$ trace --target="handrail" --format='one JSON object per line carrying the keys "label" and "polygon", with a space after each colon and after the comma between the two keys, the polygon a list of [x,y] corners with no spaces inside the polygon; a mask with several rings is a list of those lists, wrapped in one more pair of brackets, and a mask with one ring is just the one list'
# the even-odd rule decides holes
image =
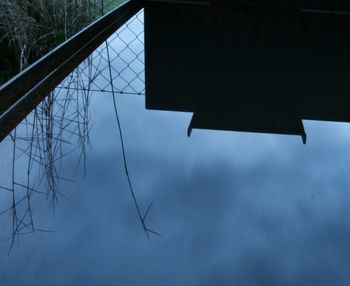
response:
{"label": "handrail", "polygon": [[130,0],[94,22],[50,52],[6,83],[0,87],[0,142],[67,76],[85,59],[112,34],[143,7],[143,1],[137,0]]}

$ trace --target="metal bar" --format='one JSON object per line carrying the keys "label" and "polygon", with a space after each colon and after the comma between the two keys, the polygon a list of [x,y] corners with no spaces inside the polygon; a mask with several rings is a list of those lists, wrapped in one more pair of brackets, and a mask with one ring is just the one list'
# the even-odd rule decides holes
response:
{"label": "metal bar", "polygon": [[344,16],[350,16],[350,11],[343,11],[333,10],[315,9],[305,9],[301,8],[300,11],[300,12],[304,13],[321,14],[329,15]]}
{"label": "metal bar", "polygon": [[0,88],[0,142],[68,75],[87,57],[112,34],[143,7],[142,1],[136,0],[131,0],[112,11],[93,23],[49,53],[8,82]]}

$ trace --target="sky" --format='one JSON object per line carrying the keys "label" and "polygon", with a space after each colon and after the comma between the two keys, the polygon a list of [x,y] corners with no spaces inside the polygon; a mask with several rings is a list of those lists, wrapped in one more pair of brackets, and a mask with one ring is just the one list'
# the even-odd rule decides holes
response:
{"label": "sky", "polygon": [[[76,182],[60,182],[60,189],[68,199],[61,199],[54,216],[46,202],[34,209],[37,224],[54,232],[23,236],[8,254],[9,242],[8,233],[0,232],[0,285],[194,285],[347,285],[350,277],[348,266],[350,259],[350,178],[348,174],[350,158],[350,124],[304,121],[308,141],[305,146],[297,136],[197,130],[187,139],[187,128],[192,114],[145,110],[144,96],[130,95],[118,95],[117,100],[123,130],[130,175],[138,199],[143,211],[153,201],[153,206],[147,218],[147,225],[161,234],[148,240],[141,227],[128,187],[123,165],[120,141],[110,95],[95,93],[92,98],[91,108],[92,120],[91,138],[92,148],[88,155],[86,176],[76,171],[77,154],[63,161],[63,172],[72,176]],[[9,216],[1,220],[4,230],[11,221]]]}

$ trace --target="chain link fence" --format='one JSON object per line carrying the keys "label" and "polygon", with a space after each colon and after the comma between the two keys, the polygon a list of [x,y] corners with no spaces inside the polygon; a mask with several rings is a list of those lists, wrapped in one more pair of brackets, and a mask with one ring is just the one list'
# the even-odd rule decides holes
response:
{"label": "chain link fence", "polygon": [[[80,83],[78,87],[72,86],[70,77],[61,83],[58,88],[81,90],[88,90],[91,92],[112,92],[112,87],[110,83],[109,66],[111,66],[112,74],[113,88],[116,93],[125,94],[132,94],[143,95],[145,91],[144,68],[144,40],[143,17],[143,11],[141,11],[131,19],[114,34],[90,56],[90,58],[78,67]],[[108,59],[107,48],[109,49],[110,60]]]}
{"label": "chain link fence", "polygon": [[[145,91],[144,58],[144,37],[143,10],[141,10],[119,29],[103,44],[97,49],[82,63],[52,92],[33,111],[0,145],[0,154],[2,158],[0,168],[4,170],[0,180],[0,225],[8,225],[9,216],[12,220],[11,229],[1,228],[7,233],[11,233],[9,238],[12,246],[16,238],[20,235],[46,230],[37,225],[33,209],[43,203],[37,203],[42,200],[48,201],[53,210],[58,200],[64,195],[57,184],[62,180],[71,180],[62,176],[62,161],[72,153],[78,153],[79,162],[85,170],[85,162],[90,143],[89,132],[91,126],[89,109],[91,96],[98,96],[103,93],[144,95]],[[143,223],[136,199],[136,206],[145,231],[149,231]]]}

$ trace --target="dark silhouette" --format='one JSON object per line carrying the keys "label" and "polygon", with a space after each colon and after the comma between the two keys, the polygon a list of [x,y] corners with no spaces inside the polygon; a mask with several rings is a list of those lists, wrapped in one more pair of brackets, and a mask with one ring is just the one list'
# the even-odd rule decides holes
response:
{"label": "dark silhouette", "polygon": [[306,140],[302,119],[350,122],[349,103],[350,79],[350,5],[343,1],[333,1],[332,4],[320,1],[234,1],[190,2],[182,1],[182,3],[168,3],[150,2],[145,7],[146,107],[152,109],[194,112],[188,133],[190,135],[192,128],[197,128],[257,132],[301,135],[305,144]]}

